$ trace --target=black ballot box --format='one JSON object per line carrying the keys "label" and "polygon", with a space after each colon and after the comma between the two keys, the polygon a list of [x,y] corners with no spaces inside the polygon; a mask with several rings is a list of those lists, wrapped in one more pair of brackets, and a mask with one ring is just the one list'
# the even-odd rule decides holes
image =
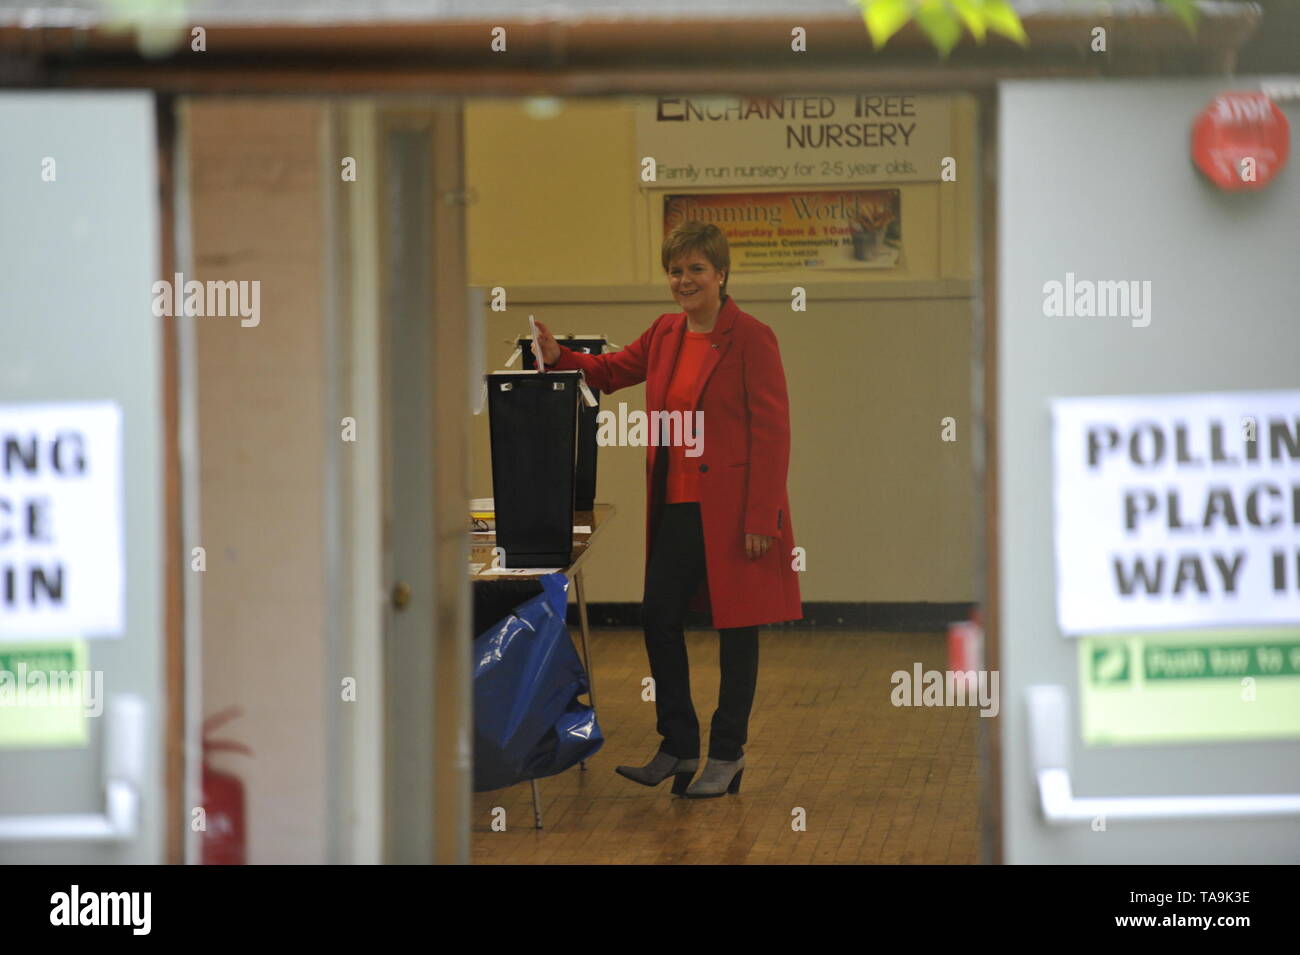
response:
{"label": "black ballot box", "polygon": [[572,547],[579,383],[580,372],[499,371],[486,374],[495,514],[496,545],[504,549],[504,566],[512,568],[563,567],[570,563]]}
{"label": "black ballot box", "polygon": [[472,636],[477,637],[509,617],[515,608],[543,591],[540,580],[519,579],[508,577],[500,577],[490,580],[476,580],[472,587],[473,628]]}
{"label": "black ballot box", "polygon": [[[597,473],[597,419],[599,411],[599,391],[590,389],[595,405],[590,405],[585,401],[579,402],[578,423],[578,448],[576,466],[575,511],[591,511],[595,500]],[[602,354],[607,343],[603,336],[555,336],[558,343],[574,351],[594,355]],[[531,340],[526,336],[516,340],[523,357],[524,369],[535,369],[535,362],[531,348]]]}

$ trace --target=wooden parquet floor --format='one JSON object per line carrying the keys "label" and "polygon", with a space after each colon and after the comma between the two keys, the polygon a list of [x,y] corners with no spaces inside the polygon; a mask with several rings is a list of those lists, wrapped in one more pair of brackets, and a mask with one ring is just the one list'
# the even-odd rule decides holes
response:
{"label": "wooden parquet floor", "polygon": [[[470,857],[474,863],[539,864],[778,864],[838,863],[973,864],[979,862],[979,770],[976,707],[894,707],[890,677],[895,670],[944,669],[947,648],[943,634],[888,634],[845,631],[761,631],[759,675],[740,794],[705,800],[673,798],[668,779],[657,788],[642,787],[613,773],[615,765],[647,763],[658,747],[653,703],[641,701],[641,681],[649,672],[639,630],[594,631],[591,644],[598,716],[606,744],[586,765],[540,781],[544,830],[534,829],[530,784],[474,795]],[[718,642],[716,631],[687,632],[693,696],[702,729],[702,753],[707,753],[708,727],[717,700]],[[494,808],[505,809],[506,830],[491,830]],[[804,810],[806,830],[794,830],[797,809]]]}

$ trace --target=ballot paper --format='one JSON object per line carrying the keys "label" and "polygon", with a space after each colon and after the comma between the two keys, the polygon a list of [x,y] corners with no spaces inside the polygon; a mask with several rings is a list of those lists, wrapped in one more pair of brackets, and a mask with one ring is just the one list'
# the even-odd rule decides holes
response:
{"label": "ballot paper", "polygon": [[530,314],[529,319],[531,342],[531,346],[536,368],[539,372],[545,372],[545,363],[543,359],[541,350],[538,340],[538,331],[534,316]]}

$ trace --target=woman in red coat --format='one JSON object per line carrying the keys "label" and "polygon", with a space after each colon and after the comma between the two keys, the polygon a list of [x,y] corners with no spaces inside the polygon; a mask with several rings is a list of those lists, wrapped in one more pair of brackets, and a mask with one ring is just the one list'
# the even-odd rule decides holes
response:
{"label": "woman in red coat", "polygon": [[[583,371],[589,384],[606,393],[646,382],[646,407],[654,431],[647,452],[647,553],[643,618],[646,648],[654,684],[660,749],[647,766],[616,768],[621,775],[651,787],[674,775],[673,794],[705,798],[738,791],[757,674],[758,626],[802,618],[799,584],[792,560],[794,539],[786,486],[790,444],[788,397],[778,346],[772,330],[738,308],[726,292],[730,261],[726,236],[715,226],[690,221],[665,238],[661,257],[673,296],[684,312],[662,314],[640,338],[618,352],[593,357],[562,348],[540,321],[538,339],[547,368]],[[711,727],[708,763],[698,779],[688,785],[699,765],[699,723],[691,700],[684,623],[687,609],[708,610],[720,635],[720,696]]]}

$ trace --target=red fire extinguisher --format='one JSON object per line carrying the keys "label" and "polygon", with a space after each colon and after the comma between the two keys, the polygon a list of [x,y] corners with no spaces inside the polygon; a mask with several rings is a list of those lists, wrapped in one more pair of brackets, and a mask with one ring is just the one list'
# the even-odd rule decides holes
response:
{"label": "red fire extinguisher", "polygon": [[980,608],[977,606],[971,609],[968,620],[953,622],[948,625],[948,670],[956,672],[978,671],[984,668],[984,656],[982,618]]}
{"label": "red fire extinguisher", "polygon": [[244,786],[241,780],[234,775],[214,770],[209,763],[209,754],[219,751],[231,751],[252,755],[251,749],[242,743],[210,739],[209,734],[217,727],[241,715],[243,710],[236,705],[205,719],[202,729],[203,762],[202,771],[203,804],[206,826],[202,833],[201,850],[201,863],[205,865],[246,865],[246,826]]}

